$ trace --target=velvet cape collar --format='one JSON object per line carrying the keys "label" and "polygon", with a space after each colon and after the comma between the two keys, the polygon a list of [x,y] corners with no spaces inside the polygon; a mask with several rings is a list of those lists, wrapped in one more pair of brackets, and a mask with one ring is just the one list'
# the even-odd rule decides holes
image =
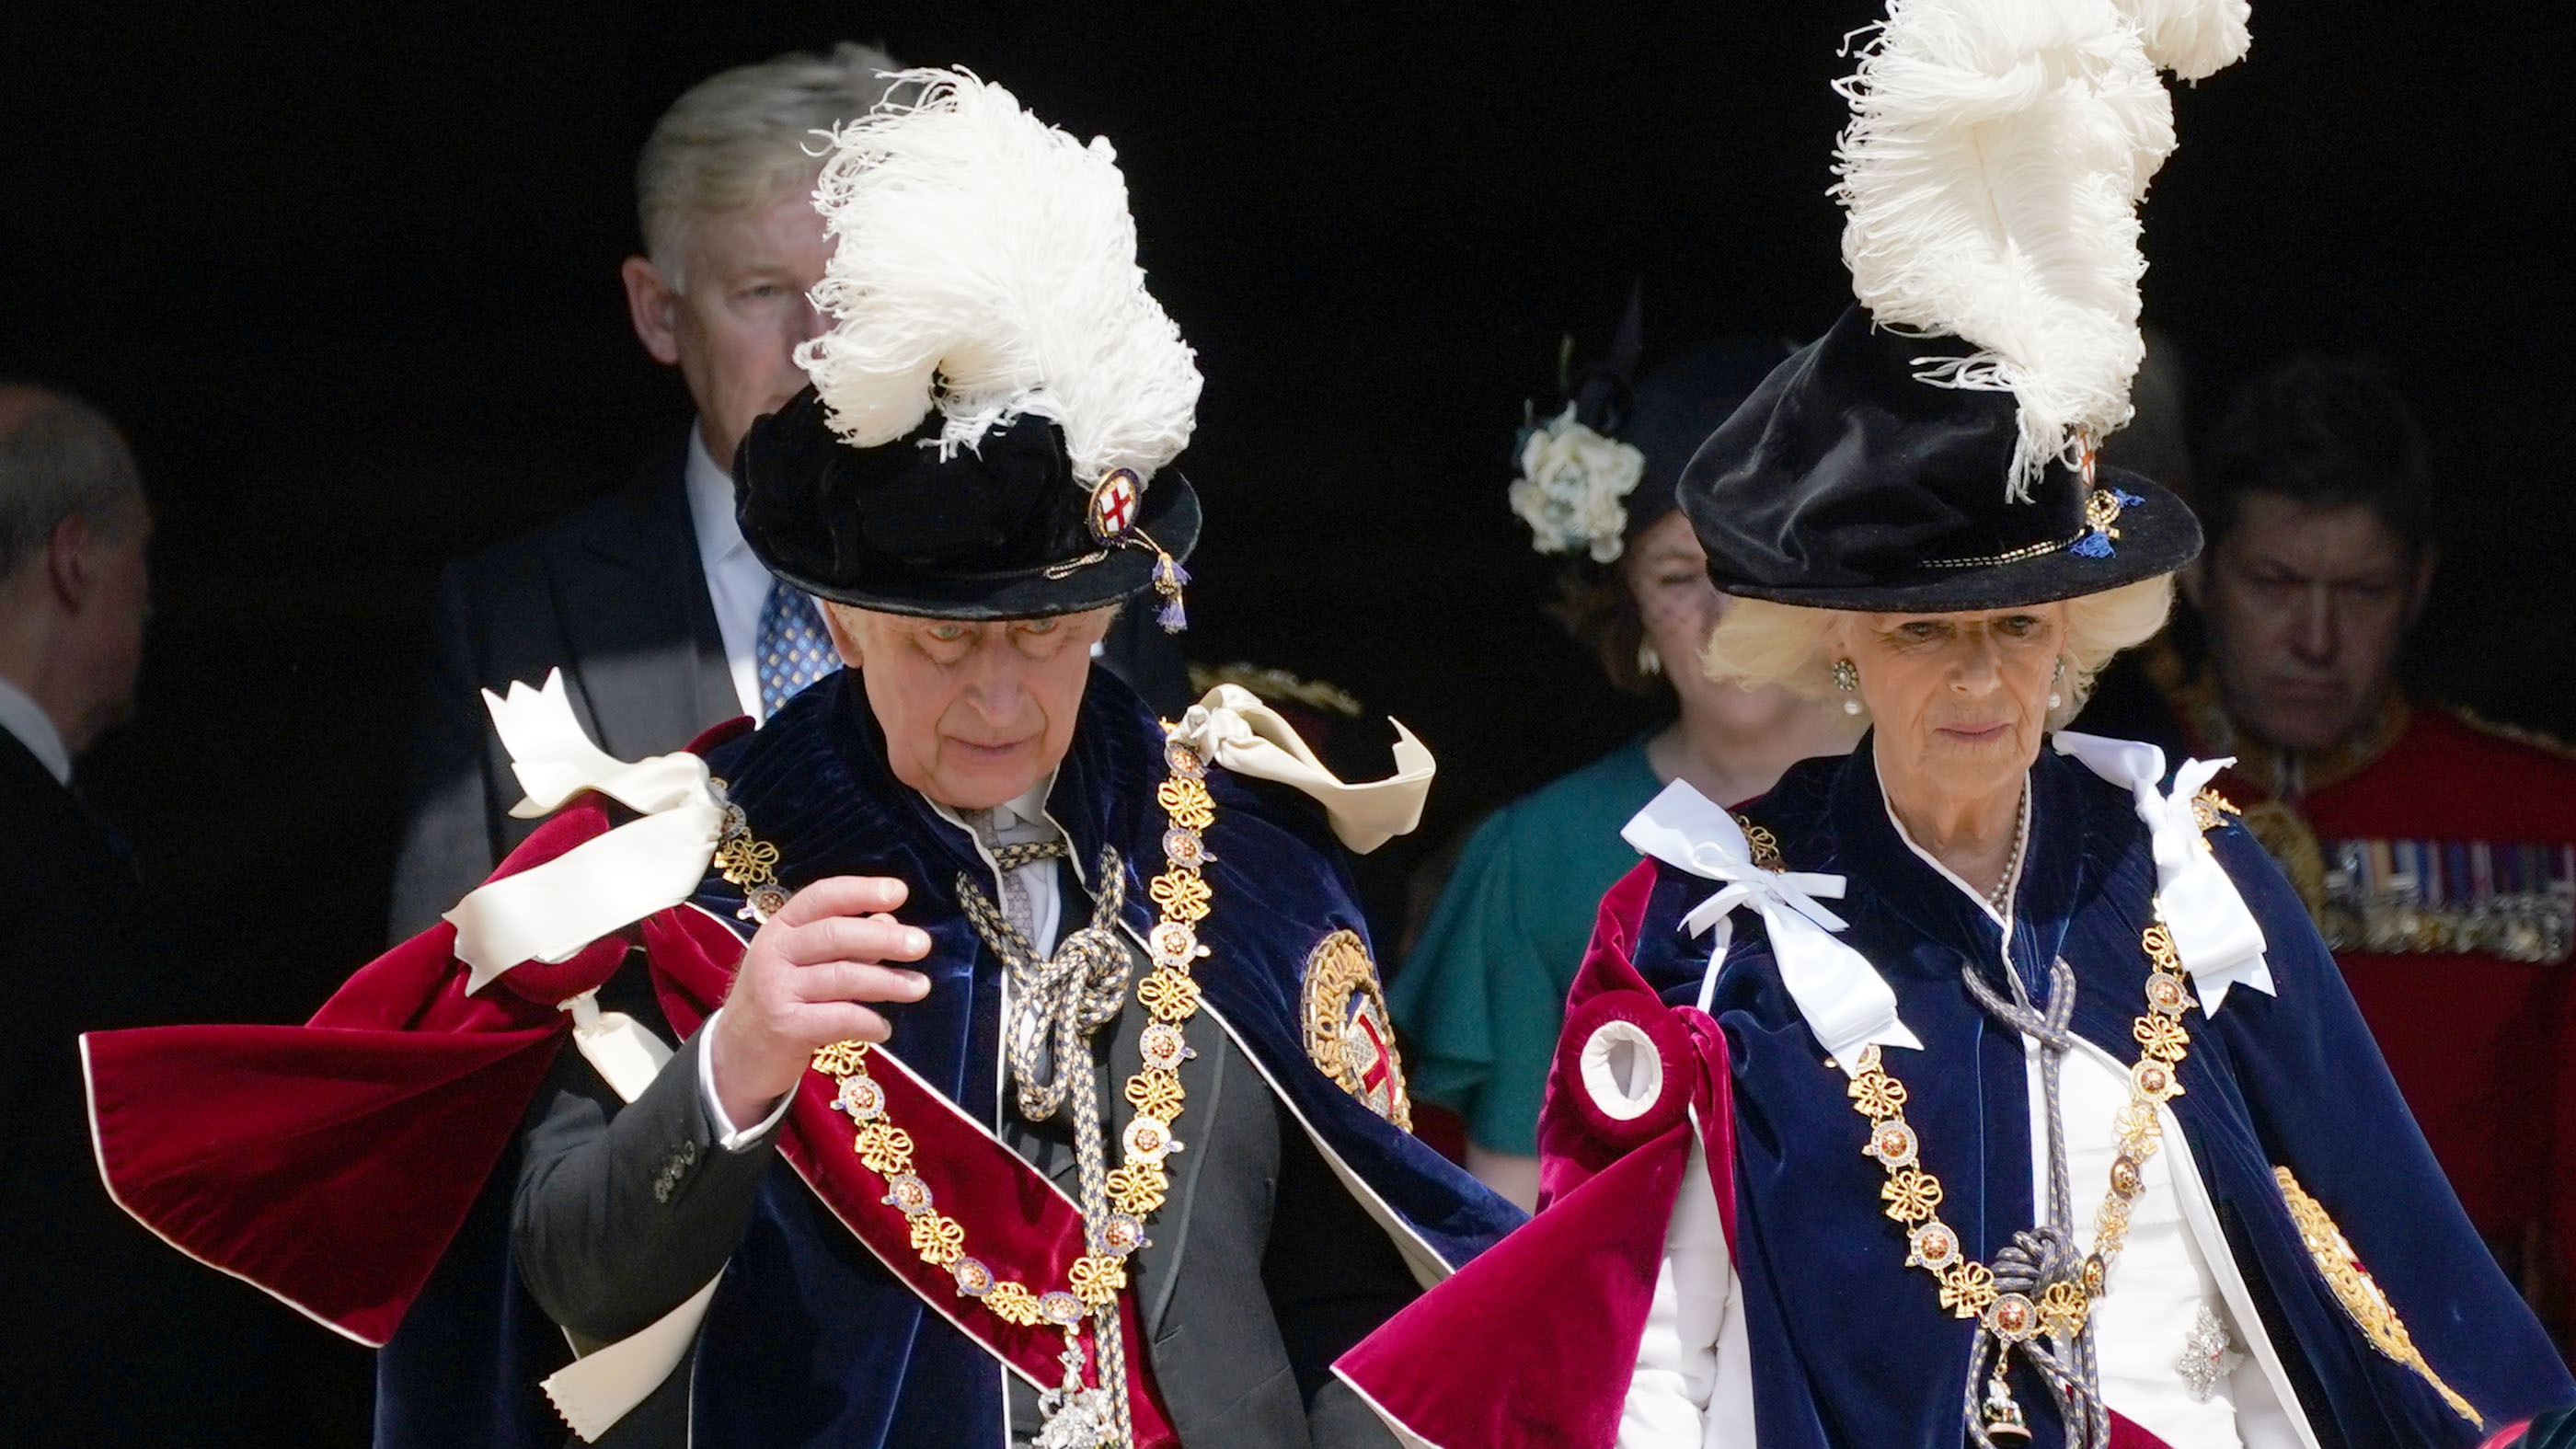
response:
{"label": "velvet cape collar", "polygon": [[[1211,952],[1196,969],[1204,1006],[1189,1032],[1228,1031],[1426,1281],[1443,1276],[1516,1226],[1520,1216],[1422,1143],[1386,1122],[1318,1070],[1307,1053],[1301,971],[1316,945],[1336,930],[1367,931],[1324,817],[1298,796],[1210,771],[1218,819],[1207,833],[1214,904],[1198,935]],[[754,836],[779,848],[778,879],[790,889],[843,872],[897,875],[913,886],[902,916],[933,935],[924,1000],[885,1008],[893,1032],[885,1048],[907,1072],[989,1124],[1000,1079],[998,969],[956,903],[959,876],[991,891],[991,874],[969,836],[892,777],[860,677],[848,670],[801,696],[761,731],[709,751],[709,765],[750,819]],[[750,1369],[773,1351],[776,1294],[846,1302],[826,1326],[879,1325],[840,1349],[841,1369],[809,1387],[817,1399],[843,1399],[847,1383],[871,1383],[888,1399],[939,1402],[957,1443],[985,1443],[965,1422],[977,1405],[1000,1404],[994,1363],[874,1264],[851,1257],[845,1233],[816,1232],[827,1252],[799,1246],[782,1275],[732,1273],[710,1307],[705,1341],[744,1355],[745,1373],[775,1407],[778,1375]],[[1127,881],[1120,924],[1139,941],[1154,921],[1143,882],[1162,867],[1163,816],[1154,794],[1164,775],[1161,729],[1121,683],[1095,671],[1068,754],[1047,801],[1047,814],[1066,832],[1087,891],[1096,893],[1103,846],[1116,850]],[[735,921],[741,890],[711,874],[694,903],[712,918]],[[816,1145],[827,1158],[847,1157],[846,1131]],[[739,1442],[791,1442],[782,1424]],[[1068,893],[1066,931],[1089,903]],[[808,1235],[801,1225],[780,1238],[792,1246]],[[717,1378],[702,1352],[700,1385]],[[891,1436],[872,1443],[947,1442]]]}

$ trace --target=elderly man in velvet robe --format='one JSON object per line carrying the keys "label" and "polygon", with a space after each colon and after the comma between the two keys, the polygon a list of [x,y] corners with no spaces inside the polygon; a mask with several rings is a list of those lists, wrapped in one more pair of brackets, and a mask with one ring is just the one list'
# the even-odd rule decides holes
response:
{"label": "elderly man in velvet robe", "polygon": [[818,193],[837,247],[818,301],[836,325],[799,354],[816,385],[749,431],[735,464],[743,536],[777,576],[823,600],[846,670],[799,695],[758,730],[722,729],[684,753],[628,764],[583,739],[558,680],[491,704],[533,814],[557,812],[441,925],[369,966],[308,1026],[111,1034],[88,1042],[101,1161],[119,1199],[185,1250],[269,1288],[353,1337],[384,1343],[379,1444],[518,1445],[576,1436],[597,1445],[1383,1446],[1389,1433],[1328,1371],[1330,1359],[1520,1220],[1518,1213],[1415,1140],[1364,923],[1341,854],[1411,827],[1432,765],[1408,734],[1389,781],[1343,784],[1251,695],[1222,689],[1169,725],[1090,660],[1116,609],[1149,590],[1177,629],[1200,503],[1170,463],[1188,439],[1200,381],[1190,352],[1141,283],[1122,182],[1105,144],[1079,145],[971,75],[912,72],[913,99],[841,129]]}

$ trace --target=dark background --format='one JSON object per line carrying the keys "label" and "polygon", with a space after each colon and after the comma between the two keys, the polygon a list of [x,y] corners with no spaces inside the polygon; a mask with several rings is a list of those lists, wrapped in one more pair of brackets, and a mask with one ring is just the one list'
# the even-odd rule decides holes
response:
{"label": "dark background", "polygon": [[[1813,336],[1847,300],[1827,171],[1844,34],[1877,13],[1868,0],[1688,6],[1028,7],[659,4],[482,14],[430,7],[144,9],[0,3],[0,372],[78,389],[130,430],[162,515],[158,596],[137,720],[83,766],[90,793],[129,830],[227,1016],[297,1020],[378,945],[401,762],[436,568],[615,486],[689,415],[684,391],[633,342],[614,270],[634,245],[631,158],[661,107],[714,69],[840,38],[880,40],[907,62],[969,65],[1069,130],[1113,137],[1128,175],[1153,287],[1197,349],[1209,383],[1188,468],[1210,508],[1187,646],[1203,662],[1249,659],[1336,682],[1416,727],[1444,762],[1427,829],[1393,849],[1398,870],[1476,812],[1601,752],[1646,722],[1537,613],[1550,573],[1502,502],[1525,397],[1548,404],[1560,335],[1600,348],[1633,277],[1646,286],[1650,358],[1721,330]],[[2257,7],[2252,60],[2176,97],[2181,144],[2147,207],[2147,314],[2190,362],[2197,423],[2249,372],[2296,348],[2375,353],[2395,365],[2438,444],[2449,557],[2412,664],[2422,687],[2512,721],[2576,730],[2565,583],[2576,523],[2564,451],[2570,377],[2565,236],[2537,218],[2568,209],[2563,11],[2532,4],[2269,4]],[[361,1357],[310,1330],[333,1431],[353,1437]]]}

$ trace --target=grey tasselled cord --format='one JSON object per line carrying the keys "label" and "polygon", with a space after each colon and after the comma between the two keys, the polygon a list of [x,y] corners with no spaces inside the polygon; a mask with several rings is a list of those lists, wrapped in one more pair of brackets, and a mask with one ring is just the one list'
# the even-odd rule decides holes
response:
{"label": "grey tasselled cord", "polygon": [[[1109,1218],[1104,1138],[1090,1036],[1120,1015],[1136,960],[1117,928],[1125,890],[1123,863],[1114,848],[1104,846],[1099,864],[1100,892],[1090,924],[1065,936],[1051,955],[1040,958],[1024,933],[964,874],[957,879],[959,899],[981,938],[1004,963],[1011,998],[1004,1036],[1020,1114],[1034,1124],[1062,1114],[1071,1118],[1087,1253],[1115,1257],[1102,1240],[1101,1225]],[[1094,1345],[1102,1394],[1118,1445],[1132,1444],[1133,1434],[1117,1300],[1114,1296],[1095,1313]]]}
{"label": "grey tasselled cord", "polygon": [[[1994,1255],[1991,1266],[1998,1294],[2022,1293],[2036,1303],[2054,1283],[2080,1283],[2082,1263],[2075,1250],[2071,1185],[2064,1135],[2061,1086],[2062,1062],[2074,1043],[2068,1028],[2077,992],[2074,974],[2062,957],[2052,962],[2046,1008],[2035,1008],[2018,973],[2004,962],[2012,999],[2007,1000],[1972,966],[1963,975],[1971,994],[1992,1017],[2040,1044],[2043,1105],[2046,1111],[2049,1200],[2048,1221],[2015,1234],[2012,1242]],[[2017,1347],[2056,1392],[2067,1413],[2065,1449],[2105,1449],[2109,1441],[2108,1410],[2100,1395],[2092,1319],[2089,1314],[2071,1344],[2059,1340],[2053,1353],[2037,1335]],[[1990,1365],[1997,1375],[2008,1373],[2013,1346],[1979,1321],[1965,1388],[1964,1412],[1969,1438],[1980,1449],[1997,1449],[1981,1418],[1981,1386]]]}

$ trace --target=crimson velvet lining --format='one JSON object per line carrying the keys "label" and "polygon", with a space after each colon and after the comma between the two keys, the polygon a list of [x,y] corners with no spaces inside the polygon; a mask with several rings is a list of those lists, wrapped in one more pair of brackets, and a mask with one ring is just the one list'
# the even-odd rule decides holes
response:
{"label": "crimson velvet lining", "polygon": [[[570,1024],[562,1012],[499,989],[468,998],[454,955],[455,928],[443,922],[362,967],[304,1027],[216,1025],[92,1033],[84,1037],[95,1139],[103,1178],[120,1205],[183,1252],[254,1283],[353,1338],[379,1347],[392,1335],[499,1161]],[[549,819],[493,873],[495,880],[546,862],[607,829],[604,811],[584,803]],[[572,994],[607,979],[626,946],[612,937],[548,972]]]}
{"label": "crimson velvet lining", "polygon": [[[1663,1098],[1687,1101],[1691,1110],[1649,1111],[1665,1124],[1644,1140],[1617,1141],[1570,1101],[1584,1097],[1578,1032],[1567,1031],[1553,1060],[1539,1132],[1544,1202],[1539,1215],[1401,1312],[1335,1366],[1375,1406],[1433,1445],[1539,1449],[1612,1445],[1642,1337],[1666,1232],[1686,1171],[1692,1115],[1707,1128],[1704,1144],[1723,1221],[1733,1234],[1732,1135],[1724,1039],[1704,1013],[1666,1008],[1630,964],[1636,933],[1656,878],[1642,866],[1613,886],[1601,903],[1593,942],[1569,996],[1569,1020],[1589,1021],[1604,1007],[1625,1007],[1679,1027],[1690,1048],[1680,1074],[1668,1048]],[[1661,1048],[1668,1032],[1649,1028]]]}

